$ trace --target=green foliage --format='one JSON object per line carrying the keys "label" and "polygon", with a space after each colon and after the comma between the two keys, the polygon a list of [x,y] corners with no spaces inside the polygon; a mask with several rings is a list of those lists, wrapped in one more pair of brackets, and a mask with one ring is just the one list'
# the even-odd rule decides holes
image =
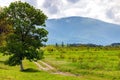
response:
{"label": "green foliage", "polygon": [[6,21],[7,17],[5,15],[4,18],[2,12],[3,14],[3,8],[0,7],[0,47],[5,46],[6,42],[6,40],[5,42],[6,38],[8,35],[9,34],[12,32],[12,28],[10,23],[9,25]]}
{"label": "green foliage", "polygon": [[[11,3],[9,7],[4,8],[4,10],[2,14],[3,15],[7,17],[7,20],[5,20],[11,24],[12,24],[13,30],[14,32],[10,34],[7,38],[7,44],[6,46],[7,52],[4,54],[11,55],[8,61],[9,65],[17,65],[22,64],[21,60],[23,60],[25,58],[31,61],[35,61],[41,59],[43,55],[43,51],[39,49],[42,45],[43,47],[43,42],[46,42],[47,40],[47,36],[48,32],[46,31],[44,27],[45,25],[45,20],[47,19],[46,15],[41,11],[42,10],[36,9],[32,6],[25,2],[25,3],[18,1],[19,2],[15,2]],[[37,26],[42,26],[40,27],[35,27]]]}

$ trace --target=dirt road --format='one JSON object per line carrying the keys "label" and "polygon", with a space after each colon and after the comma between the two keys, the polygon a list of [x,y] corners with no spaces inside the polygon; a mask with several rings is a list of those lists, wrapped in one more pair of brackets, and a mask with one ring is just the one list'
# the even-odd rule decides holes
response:
{"label": "dirt road", "polygon": [[53,74],[58,74],[68,76],[77,76],[77,75],[69,73],[70,72],[62,72],[57,70],[57,69],[50,65],[45,62],[41,61],[37,62],[33,62],[38,66],[39,70],[41,70],[49,72]]}

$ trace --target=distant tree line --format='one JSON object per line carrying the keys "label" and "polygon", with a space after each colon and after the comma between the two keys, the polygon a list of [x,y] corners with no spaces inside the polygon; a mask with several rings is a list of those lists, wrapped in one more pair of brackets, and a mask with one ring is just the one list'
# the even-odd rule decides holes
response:
{"label": "distant tree line", "polygon": [[120,43],[113,43],[109,46],[120,46]]}
{"label": "distant tree line", "polygon": [[[64,46],[69,47],[78,47],[82,46],[87,47],[103,47],[104,45],[100,45],[90,43],[88,44],[75,43],[66,44],[63,42],[60,44],[56,43],[55,46],[58,47],[66,47]],[[120,43],[113,43],[109,45],[106,45],[104,46],[116,47],[120,47]]]}
{"label": "distant tree line", "polygon": [[71,46],[75,47],[79,46],[78,47],[80,46],[91,47],[101,47],[103,45],[91,44],[81,44],[77,43],[79,44],[75,43],[77,44],[67,44],[67,46]]}

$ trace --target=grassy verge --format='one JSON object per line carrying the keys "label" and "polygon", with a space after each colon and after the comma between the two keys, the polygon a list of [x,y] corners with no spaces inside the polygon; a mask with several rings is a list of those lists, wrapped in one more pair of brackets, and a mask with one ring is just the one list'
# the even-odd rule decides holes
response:
{"label": "grassy verge", "polygon": [[67,47],[62,48],[60,47],[55,47],[51,50],[53,51],[46,51],[45,56],[45,57],[44,61],[52,65],[58,69],[58,70],[66,72],[70,72],[74,74],[82,76],[87,79],[90,80],[88,79],[97,80],[120,80],[120,59],[119,57],[120,51],[118,48],[117,50],[111,49],[108,50],[104,49],[99,49],[99,50],[96,48],[90,48],[89,51],[85,49],[76,48],[72,47],[73,48]]}
{"label": "grassy verge", "polygon": [[[39,71],[37,66],[32,62],[30,62],[26,60],[24,60],[24,61],[23,64],[24,62],[25,71],[24,72],[20,72],[19,67],[20,66],[15,66],[13,67],[5,65],[4,66],[4,62],[7,58],[7,57],[0,55],[0,80],[81,80],[81,79],[77,77],[65,76],[55,74],[51,74],[47,72]],[[87,80],[85,79],[83,78],[83,80]]]}

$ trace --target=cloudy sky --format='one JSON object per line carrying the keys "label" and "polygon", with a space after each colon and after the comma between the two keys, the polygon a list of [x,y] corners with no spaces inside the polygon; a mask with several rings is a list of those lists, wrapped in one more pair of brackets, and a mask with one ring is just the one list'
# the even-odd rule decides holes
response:
{"label": "cloudy sky", "polygon": [[[63,17],[76,16],[88,17],[97,19],[112,23],[119,24],[120,24],[120,0],[22,0],[20,1],[25,1],[29,3],[35,7],[41,9],[48,17],[49,18],[59,18]],[[18,0],[0,0],[0,6],[7,6],[11,3],[10,2],[16,1]]]}

